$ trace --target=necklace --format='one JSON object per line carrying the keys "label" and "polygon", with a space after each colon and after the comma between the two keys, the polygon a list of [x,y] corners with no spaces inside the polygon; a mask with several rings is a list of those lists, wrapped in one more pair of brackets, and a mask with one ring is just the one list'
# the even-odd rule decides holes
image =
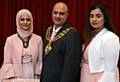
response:
{"label": "necklace", "polygon": [[18,34],[18,36],[23,43],[23,47],[26,48],[29,46],[29,41],[31,37],[31,35],[27,37],[24,39]]}

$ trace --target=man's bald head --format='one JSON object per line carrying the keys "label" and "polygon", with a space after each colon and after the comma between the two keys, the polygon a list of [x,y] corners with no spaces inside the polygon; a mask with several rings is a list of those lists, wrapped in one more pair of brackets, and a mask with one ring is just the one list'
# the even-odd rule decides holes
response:
{"label": "man's bald head", "polygon": [[52,14],[52,18],[53,22],[56,27],[62,26],[66,21],[68,17],[68,7],[65,3],[61,2],[59,2],[55,4],[53,8]]}
{"label": "man's bald head", "polygon": [[58,8],[58,7],[65,11],[66,12],[68,12],[68,8],[67,4],[66,4],[63,2],[59,2],[55,4],[53,8],[54,10],[54,8]]}

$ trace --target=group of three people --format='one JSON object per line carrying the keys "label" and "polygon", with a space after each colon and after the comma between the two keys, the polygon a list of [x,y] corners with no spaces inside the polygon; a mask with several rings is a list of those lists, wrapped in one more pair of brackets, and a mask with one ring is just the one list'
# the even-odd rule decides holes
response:
{"label": "group of three people", "polygon": [[33,33],[33,19],[32,15],[29,10],[23,9],[18,12],[16,17],[17,33],[7,38],[4,49],[4,61],[2,66],[0,70],[0,79],[40,79],[40,82],[119,82],[119,74],[117,66],[119,55],[120,45],[119,41],[119,37],[114,33],[109,14],[108,8],[106,5],[99,3],[93,6],[90,10],[88,14],[88,31],[86,32],[87,38],[83,40],[83,39],[79,32],[74,28],[69,25],[67,21],[68,15],[68,7],[65,3],[61,2],[59,2],[54,5],[52,13],[52,18],[54,25],[49,27],[48,28],[46,32],[44,41],[42,43],[42,38],[39,36]]}

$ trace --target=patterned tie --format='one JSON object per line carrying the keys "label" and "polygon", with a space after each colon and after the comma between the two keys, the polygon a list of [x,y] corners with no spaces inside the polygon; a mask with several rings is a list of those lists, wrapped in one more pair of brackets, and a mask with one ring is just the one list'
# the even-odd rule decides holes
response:
{"label": "patterned tie", "polygon": [[54,41],[53,40],[57,32],[53,31],[51,35],[50,41]]}

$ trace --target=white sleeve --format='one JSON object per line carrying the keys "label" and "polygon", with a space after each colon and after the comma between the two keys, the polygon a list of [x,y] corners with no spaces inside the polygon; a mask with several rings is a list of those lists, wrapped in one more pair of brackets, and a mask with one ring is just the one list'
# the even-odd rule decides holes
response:
{"label": "white sleeve", "polygon": [[104,52],[103,50],[104,60],[105,68],[104,72],[102,76],[99,80],[98,82],[117,82],[120,80],[117,81],[116,73],[117,69],[117,66],[119,55],[120,46],[119,39],[118,37],[112,37],[108,39],[103,47]]}

